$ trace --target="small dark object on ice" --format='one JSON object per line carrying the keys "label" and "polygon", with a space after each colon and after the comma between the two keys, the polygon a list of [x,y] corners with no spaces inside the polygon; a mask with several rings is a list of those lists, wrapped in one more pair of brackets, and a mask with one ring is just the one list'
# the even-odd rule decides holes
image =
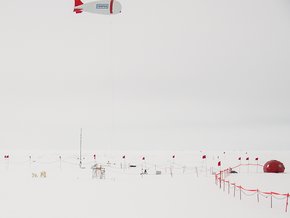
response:
{"label": "small dark object on ice", "polygon": [[230,173],[239,173],[237,171],[231,170]]}

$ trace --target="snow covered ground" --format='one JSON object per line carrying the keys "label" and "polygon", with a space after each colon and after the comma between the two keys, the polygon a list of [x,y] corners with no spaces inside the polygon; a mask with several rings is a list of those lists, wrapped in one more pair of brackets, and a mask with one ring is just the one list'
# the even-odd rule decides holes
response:
{"label": "snow covered ground", "polygon": [[[261,168],[251,167],[242,167],[239,173],[226,178],[231,181],[248,188],[285,193],[290,191],[290,177],[288,171],[290,164],[289,156],[290,152],[238,152],[152,152],[124,152],[106,152],[88,152],[83,155],[83,163],[84,169],[80,169],[78,165],[79,161],[77,152],[14,152],[16,153],[6,152],[2,156],[9,154],[9,159],[0,158],[0,172],[1,180],[0,193],[1,217],[9,218],[24,217],[35,218],[41,217],[57,218],[136,217],[231,217],[235,218],[254,217],[290,217],[290,212],[285,213],[286,199],[273,199],[273,209],[270,208],[270,198],[261,197],[259,204],[255,195],[249,196],[243,194],[241,201],[237,193],[234,198],[232,189],[229,195],[227,190],[220,189],[215,183],[213,172],[218,171],[217,162],[222,161],[222,169],[239,164],[238,157],[242,157],[242,162],[247,163],[244,158],[249,157],[251,163],[255,163],[254,158],[259,157],[259,163],[263,164],[270,159],[280,159],[286,166],[286,174],[263,174]],[[92,179],[92,173],[91,166],[98,162],[106,168],[105,179]],[[39,178],[41,170],[47,173],[47,178]],[[148,175],[140,175],[142,168],[148,170]],[[37,174],[37,178],[32,178],[32,173]],[[206,155],[207,159],[201,159],[202,155]],[[156,171],[161,171],[161,175],[156,175]],[[128,165],[137,165],[133,168],[129,168]],[[96,153],[96,160],[92,157]],[[121,157],[126,154],[125,160]]]}

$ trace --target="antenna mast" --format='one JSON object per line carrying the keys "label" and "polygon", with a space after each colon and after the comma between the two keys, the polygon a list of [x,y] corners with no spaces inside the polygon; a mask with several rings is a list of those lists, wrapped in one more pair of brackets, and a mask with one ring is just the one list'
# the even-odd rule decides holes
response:
{"label": "antenna mast", "polygon": [[82,127],[80,130],[80,162],[79,165],[81,169],[82,167]]}

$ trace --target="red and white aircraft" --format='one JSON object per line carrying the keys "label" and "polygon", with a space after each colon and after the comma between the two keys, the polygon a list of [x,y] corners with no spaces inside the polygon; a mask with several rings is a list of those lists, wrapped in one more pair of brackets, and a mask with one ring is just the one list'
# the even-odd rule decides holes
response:
{"label": "red and white aircraft", "polygon": [[100,14],[108,15],[117,14],[121,13],[122,6],[121,5],[118,1],[114,0],[103,0],[85,3],[84,3],[80,0],[75,0],[75,3],[74,12],[78,14],[79,13],[86,12]]}

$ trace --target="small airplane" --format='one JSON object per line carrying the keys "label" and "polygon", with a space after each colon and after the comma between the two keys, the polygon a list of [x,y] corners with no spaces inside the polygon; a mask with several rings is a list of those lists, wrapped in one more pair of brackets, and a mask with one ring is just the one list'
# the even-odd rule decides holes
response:
{"label": "small airplane", "polygon": [[75,0],[75,3],[74,12],[77,14],[84,12],[94,13],[99,14],[108,15],[117,14],[121,13],[122,6],[121,5],[118,1],[114,0],[103,0],[85,3],[84,3],[80,0]]}

